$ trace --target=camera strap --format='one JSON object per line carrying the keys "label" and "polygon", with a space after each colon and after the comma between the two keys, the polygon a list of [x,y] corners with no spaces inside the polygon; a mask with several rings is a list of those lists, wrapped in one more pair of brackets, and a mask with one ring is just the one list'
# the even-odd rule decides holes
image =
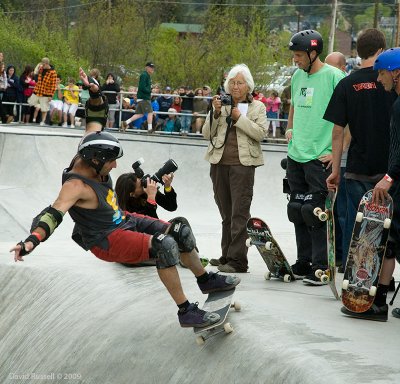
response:
{"label": "camera strap", "polygon": [[[230,128],[231,128],[233,122],[232,117],[232,106],[230,112],[229,116],[227,116],[226,121],[228,126],[227,127],[223,144],[221,146],[217,147],[214,145],[213,140],[214,138],[218,136],[218,127],[214,136],[212,138],[210,134],[210,140],[209,140],[211,144],[214,149],[220,149],[224,147],[226,143]],[[212,124],[214,119],[213,116],[213,108],[211,105],[210,114],[210,133],[212,130]]]}

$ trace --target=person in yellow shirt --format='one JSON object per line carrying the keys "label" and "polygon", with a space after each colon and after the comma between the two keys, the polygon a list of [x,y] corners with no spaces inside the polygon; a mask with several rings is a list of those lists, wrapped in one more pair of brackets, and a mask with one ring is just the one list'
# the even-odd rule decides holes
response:
{"label": "person in yellow shirt", "polygon": [[68,115],[69,115],[71,126],[70,124],[71,129],[75,127],[75,115],[78,108],[79,102],[79,87],[75,84],[75,80],[72,78],[68,78],[68,83],[63,93],[64,100],[63,109],[63,122],[64,120],[63,127],[68,127]]}

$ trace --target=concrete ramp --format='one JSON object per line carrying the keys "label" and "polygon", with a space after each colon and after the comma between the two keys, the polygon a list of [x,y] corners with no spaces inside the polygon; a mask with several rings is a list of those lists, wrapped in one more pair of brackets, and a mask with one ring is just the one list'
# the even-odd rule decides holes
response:
{"label": "concrete ramp", "polygon": [[[63,383],[265,383],[334,383],[359,382],[361,378],[364,383],[399,383],[400,377],[397,354],[399,350],[399,321],[390,316],[388,323],[377,323],[346,318],[340,314],[340,303],[334,299],[328,287],[305,287],[300,281],[288,284],[277,281],[265,281],[263,277],[266,267],[255,249],[249,251],[250,273],[239,275],[242,279],[234,298],[242,304],[242,312],[231,312],[228,318],[236,330],[230,335],[221,334],[208,340],[203,348],[196,345],[193,330],[179,328],[176,314],[177,309],[159,280],[155,268],[128,268],[112,263],[103,262],[74,244],[70,238],[72,223],[68,215],[49,241],[43,243],[21,263],[15,264],[8,250],[13,244],[26,237],[33,217],[43,208],[53,202],[61,184],[61,173],[75,153],[81,134],[78,130],[23,128],[13,126],[0,129],[0,383],[37,383],[41,381]],[[139,157],[145,157],[144,171],[152,174],[170,157],[180,165],[173,182],[178,194],[178,213],[159,211],[160,217],[167,219],[179,214],[188,217],[194,228],[201,254],[210,258],[219,256],[220,218],[213,199],[208,165],[203,159],[207,143],[203,140],[122,134],[117,134],[123,144],[124,154],[113,174],[114,181],[119,174],[130,170],[131,164]],[[296,259],[293,229],[286,217],[286,197],[281,193],[283,172],[279,164],[285,153],[285,147],[263,144],[266,166],[257,169],[252,214],[263,218],[268,222],[290,261]],[[205,299],[190,272],[180,267],[179,271],[189,300],[203,303]]]}

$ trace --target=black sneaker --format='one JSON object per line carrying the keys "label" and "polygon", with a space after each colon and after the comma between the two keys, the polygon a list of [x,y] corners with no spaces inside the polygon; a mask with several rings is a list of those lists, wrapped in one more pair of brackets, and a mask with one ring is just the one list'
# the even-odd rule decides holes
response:
{"label": "black sneaker", "polygon": [[344,273],[345,268],[344,267],[342,264],[338,269],[338,271],[336,272],[340,273]]}
{"label": "black sneaker", "polygon": [[306,262],[298,261],[297,259],[296,263],[291,266],[292,271],[296,279],[303,279],[304,277],[312,272],[312,269],[310,263]]}
{"label": "black sneaker", "polygon": [[376,304],[372,304],[371,308],[368,310],[364,312],[359,313],[353,312],[344,307],[341,308],[341,312],[345,314],[350,317],[358,318],[362,319],[378,321],[383,321],[381,322],[387,321],[388,317],[388,305],[386,304],[382,306],[378,307]]}
{"label": "black sneaker", "polygon": [[218,273],[208,272],[210,278],[206,282],[202,283],[198,283],[198,285],[203,294],[207,294],[209,293],[221,291],[225,291],[233,289],[241,282],[240,278],[234,275],[221,275]]}
{"label": "black sneaker", "polygon": [[181,327],[191,327],[202,328],[217,322],[220,320],[219,314],[205,311],[199,308],[198,307],[198,302],[194,303],[191,303],[187,309],[185,310],[180,309],[178,312],[178,317]]}
{"label": "black sneaker", "polygon": [[312,271],[310,274],[306,275],[303,279],[303,283],[307,285],[319,286],[328,284],[326,283],[328,282],[322,282],[321,279],[315,276],[315,271]]}

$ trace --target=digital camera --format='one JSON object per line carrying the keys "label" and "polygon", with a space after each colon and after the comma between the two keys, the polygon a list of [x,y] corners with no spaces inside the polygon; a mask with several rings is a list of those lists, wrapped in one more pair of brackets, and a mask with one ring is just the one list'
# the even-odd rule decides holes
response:
{"label": "digital camera", "polygon": [[221,104],[227,106],[232,105],[232,96],[229,94],[221,94],[220,96]]}
{"label": "digital camera", "polygon": [[179,168],[174,160],[170,159],[155,173],[151,176],[148,174],[145,175],[141,167],[144,162],[143,158],[140,158],[131,165],[135,174],[141,181],[141,185],[145,188],[147,187],[147,178],[149,178],[157,182],[157,183],[164,184],[162,180],[162,176],[169,173],[174,172]]}

